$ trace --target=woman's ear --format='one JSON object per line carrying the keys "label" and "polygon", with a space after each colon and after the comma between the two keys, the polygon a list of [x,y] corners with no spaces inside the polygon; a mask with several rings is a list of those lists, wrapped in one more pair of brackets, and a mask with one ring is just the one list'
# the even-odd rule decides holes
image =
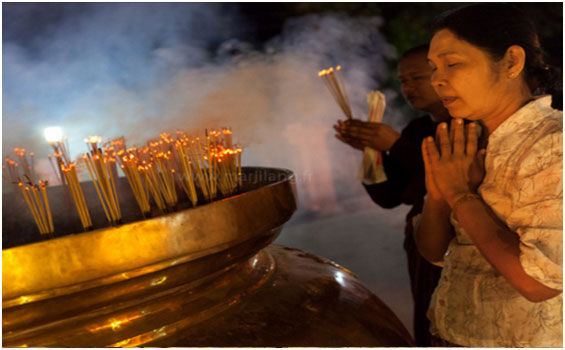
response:
{"label": "woman's ear", "polygon": [[524,69],[526,57],[525,50],[521,46],[517,45],[512,45],[506,51],[504,59],[506,67],[508,79],[512,79],[517,78]]}

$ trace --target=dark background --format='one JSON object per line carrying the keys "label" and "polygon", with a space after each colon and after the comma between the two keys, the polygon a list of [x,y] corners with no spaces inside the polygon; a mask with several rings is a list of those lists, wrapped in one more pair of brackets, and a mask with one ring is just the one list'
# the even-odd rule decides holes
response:
{"label": "dark background", "polygon": [[[412,47],[428,42],[431,38],[428,28],[430,22],[438,14],[448,9],[471,3],[392,3],[388,2],[350,3],[312,3],[308,2],[286,3],[219,3],[225,11],[236,13],[246,22],[235,31],[231,28],[231,36],[235,33],[240,39],[252,44],[259,50],[266,41],[280,34],[286,21],[290,18],[319,13],[344,13],[354,17],[379,16],[384,20],[381,31],[391,45],[395,46],[400,54]],[[26,3],[3,3],[2,6],[9,11],[3,11],[3,25],[17,30],[4,31],[3,41],[24,42],[32,41],[38,33],[47,31],[65,17],[77,12],[87,11],[93,3],[44,3],[40,4]],[[528,13],[536,25],[542,46],[546,52],[546,62],[562,70],[563,60],[563,4],[559,2],[553,3],[511,3]],[[390,86],[398,87],[395,71],[396,62],[389,62],[391,71]],[[214,41],[210,41],[210,51],[217,51]],[[217,45],[220,45],[225,38],[218,38]]]}
{"label": "dark background", "polygon": [[[338,12],[346,13],[352,16],[380,16],[384,21],[381,31],[390,43],[401,53],[412,47],[429,42],[431,38],[429,30],[429,24],[435,16],[446,10],[472,3],[427,3],[423,2],[413,3],[307,3],[241,3],[237,5],[248,20],[249,26],[244,33],[258,46],[280,32],[284,23],[288,18],[315,13]],[[562,70],[563,60],[563,3],[551,3],[534,2],[530,3],[511,3],[526,12],[534,22],[540,38],[541,45],[546,53],[546,62]],[[391,74],[391,84],[396,84],[396,74]],[[395,70],[396,62],[390,62],[391,70]]]}

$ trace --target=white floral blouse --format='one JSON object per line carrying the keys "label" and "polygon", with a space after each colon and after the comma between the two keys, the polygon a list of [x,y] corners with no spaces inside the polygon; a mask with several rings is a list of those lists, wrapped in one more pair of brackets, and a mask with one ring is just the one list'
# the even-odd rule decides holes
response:
{"label": "white floral blouse", "polygon": [[[563,234],[563,177],[562,112],[551,108],[551,96],[543,96],[527,104],[500,125],[489,137],[485,163],[486,175],[478,190],[482,198],[502,221],[520,237],[521,264],[527,274],[550,288],[562,290],[563,256],[562,250]],[[428,315],[431,321],[431,332],[450,342],[464,346],[491,347],[562,347],[563,339],[562,294],[542,302],[530,302],[515,290],[485,259],[452,215],[451,220],[457,235],[450,243],[444,259],[444,267],[439,284],[434,293]]]}

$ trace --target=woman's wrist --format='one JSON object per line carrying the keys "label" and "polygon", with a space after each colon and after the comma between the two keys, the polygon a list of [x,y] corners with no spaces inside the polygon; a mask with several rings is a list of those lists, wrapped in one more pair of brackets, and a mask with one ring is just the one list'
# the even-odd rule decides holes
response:
{"label": "woman's wrist", "polygon": [[476,193],[469,192],[465,192],[460,194],[454,198],[454,200],[452,204],[450,204],[451,210],[456,218],[457,218],[458,211],[461,206],[465,203],[472,201],[478,201],[476,200],[482,201],[482,198]]}
{"label": "woman's wrist", "polygon": [[450,207],[448,203],[442,198],[435,197],[431,195],[428,194],[425,200],[426,204],[429,208],[434,209],[438,211],[450,211]]}
{"label": "woman's wrist", "polygon": [[473,191],[467,187],[463,188],[464,187],[461,187],[456,190],[454,190],[450,193],[446,193],[444,196],[446,201],[452,209],[455,204],[460,198],[469,194],[474,194],[474,191]]}

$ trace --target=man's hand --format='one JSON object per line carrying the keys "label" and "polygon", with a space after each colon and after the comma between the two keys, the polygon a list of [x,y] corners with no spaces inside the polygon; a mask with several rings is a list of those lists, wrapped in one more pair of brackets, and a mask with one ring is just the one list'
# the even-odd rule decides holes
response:
{"label": "man's hand", "polygon": [[400,134],[389,126],[385,124],[379,123],[365,122],[354,119],[350,119],[345,121],[338,120],[338,124],[333,126],[337,132],[336,137],[343,142],[348,144],[357,149],[364,149],[365,147],[369,147],[379,151],[388,151],[400,137]]}

